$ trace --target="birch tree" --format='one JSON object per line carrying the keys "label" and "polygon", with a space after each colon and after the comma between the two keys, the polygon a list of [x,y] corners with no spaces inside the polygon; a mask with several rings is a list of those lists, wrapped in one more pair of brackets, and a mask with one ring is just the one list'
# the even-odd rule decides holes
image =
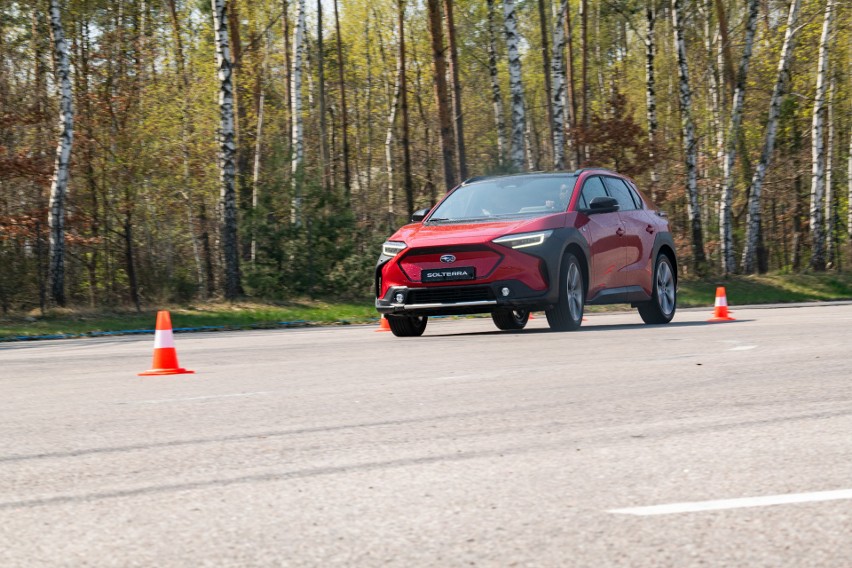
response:
{"label": "birch tree", "polygon": [[[347,208],[350,206],[351,198],[351,173],[349,140],[348,136],[349,122],[348,109],[346,91],[346,83],[344,77],[344,62],[342,48],[343,42],[340,29],[340,23],[338,5],[338,0],[333,1],[335,21],[336,39],[336,46],[338,65],[338,87],[340,92],[342,148],[343,156],[345,204]],[[405,0],[400,0],[400,10]]]}
{"label": "birch tree", "polygon": [[393,95],[388,116],[385,143],[386,173],[387,171],[387,220],[389,230],[393,230],[396,223],[395,216],[394,177],[393,136],[400,96],[401,86],[401,77],[403,72],[402,65],[402,60],[398,58],[397,71]]}
{"label": "birch tree", "polygon": [[414,212],[414,193],[411,162],[410,116],[408,102],[408,92],[407,69],[404,16],[405,16],[405,0],[398,0],[398,27],[399,41],[398,54],[400,70],[400,109],[402,117],[402,135],[401,142],[403,154],[403,187],[406,198],[407,211],[408,217]]}
{"label": "birch tree", "polygon": [[497,56],[496,37],[494,17],[494,0],[487,0],[488,63],[492,97],[491,97],[497,137],[498,165],[502,166],[506,158],[506,129],[503,102],[497,67]]}
{"label": "birch tree", "polygon": [[555,126],[554,117],[554,105],[553,80],[551,54],[549,50],[549,46],[548,37],[550,33],[547,18],[547,11],[545,7],[545,0],[538,0],[537,3],[539,20],[540,42],[541,55],[543,64],[542,69],[544,77],[547,122],[551,141],[553,143],[555,134],[554,130]]}
{"label": "birch tree", "polygon": [[433,76],[435,88],[436,104],[438,111],[440,137],[445,183],[448,190],[454,187],[457,182],[453,151],[454,147],[453,132],[450,116],[446,78],[446,61],[444,53],[443,37],[441,19],[441,8],[438,0],[427,0],[429,30],[431,37],[433,68]]}
{"label": "birch tree", "polygon": [[567,142],[569,150],[569,168],[572,170],[576,169],[580,161],[578,145],[575,138],[577,122],[576,120],[577,110],[574,81],[575,76],[574,65],[573,33],[571,20],[570,1],[566,8],[566,12],[563,19],[565,34],[565,41],[567,45],[566,75],[567,89],[567,103],[565,107],[565,113],[564,121],[566,125],[567,137]]}
{"label": "birch tree", "polygon": [[302,227],[302,196],[304,149],[302,106],[302,60],[304,49],[303,44],[306,24],[305,5],[305,0],[298,0],[296,22],[293,45],[293,66],[291,74],[291,85],[290,90],[291,96],[292,128],[291,175],[293,194],[291,212],[291,224],[296,227]]}
{"label": "birch tree", "polygon": [[824,117],[828,66],[828,52],[830,31],[834,4],[834,0],[827,0],[825,10],[820,42],[816,89],[812,120],[812,178],[810,200],[810,229],[812,241],[812,253],[810,265],[812,269],[821,271],[826,267],[825,244],[825,224],[827,220],[823,218],[823,202],[825,190],[825,164]]}
{"label": "birch tree", "polygon": [[234,95],[232,79],[232,63],[230,57],[228,27],[227,0],[212,0],[217,64],[219,84],[219,113],[218,152],[221,200],[221,221],[220,225],[225,274],[224,283],[225,299],[235,300],[241,292],[239,257],[237,237],[237,209],[235,185],[235,160],[236,154],[234,120]]}
{"label": "birch tree", "polygon": [[516,11],[514,0],[504,0],[503,4],[504,10],[504,26],[507,44],[511,99],[511,132],[510,161],[516,170],[523,171],[525,167],[525,145],[526,123],[524,93],[522,78],[521,60],[519,50],[519,39]]}
{"label": "birch tree", "polygon": [[318,53],[317,60],[318,97],[319,101],[318,109],[320,132],[319,130],[320,144],[320,161],[323,185],[327,193],[331,193],[331,164],[330,151],[328,141],[328,132],[326,112],[325,76],[324,67],[325,54],[324,50],[323,19],[322,0],[317,0],[317,49]]}
{"label": "birch tree", "polygon": [[[849,138],[849,145],[847,157],[847,203],[852,203],[852,131],[850,131]],[[852,207],[849,207],[847,214],[847,237],[849,240],[849,246],[852,250]]]}
{"label": "birch tree", "polygon": [[748,193],[749,197],[746,225],[746,240],[742,258],[742,272],[747,273],[755,272],[761,218],[760,203],[762,185],[773,154],[777,130],[777,125],[782,95],[784,91],[787,78],[788,68],[793,48],[797,22],[801,0],[791,0],[788,15],[785,36],[781,51],[775,85],[771,96],[763,149],[761,154],[761,158],[757,168],[753,175]]}
{"label": "birch tree", "polygon": [[68,46],[64,34],[58,0],[50,0],[50,23],[53,37],[57,84],[59,88],[60,101],[59,124],[59,138],[54,165],[54,173],[51,184],[48,220],[49,232],[49,250],[50,262],[49,275],[52,299],[58,306],[64,306],[66,302],[65,289],[65,204],[68,186],[70,157],[73,140],[74,123]]}
{"label": "birch tree", "polygon": [[686,50],[683,27],[681,0],[672,0],[672,13],[674,37],[674,47],[677,55],[679,86],[679,99],[681,115],[682,132],[686,171],[687,209],[691,227],[693,267],[699,273],[703,272],[705,261],[700,205],[697,184],[697,143],[692,115],[692,106]]}
{"label": "birch tree", "polygon": [[462,181],[468,177],[466,150],[464,138],[462,99],[462,87],[459,74],[458,52],[456,38],[456,33],[453,10],[453,0],[443,0],[444,14],[447,27],[448,50],[450,55],[449,62],[449,74],[452,86],[451,94],[453,114],[453,119],[456,156],[459,176]]}
{"label": "birch tree", "polygon": [[568,0],[561,0],[559,16],[554,25],[553,54],[551,62],[552,90],[553,95],[552,106],[552,126],[554,169],[561,170],[565,168],[565,125],[566,91],[563,55],[565,50],[565,34],[563,22],[567,14]]}
{"label": "birch tree", "polygon": [[748,9],[748,16],[744,49],[737,74],[729,124],[723,168],[722,196],[720,202],[720,237],[723,272],[727,274],[734,272],[736,267],[733,245],[732,209],[734,186],[734,178],[733,173],[742,117],[742,110],[745,98],[746,82],[756,28],[759,4],[757,0],[749,0]]}
{"label": "birch tree", "polygon": [[656,201],[656,191],[659,184],[659,176],[655,158],[658,123],[657,114],[656,79],[655,75],[656,43],[655,27],[657,18],[656,13],[655,0],[646,0],[645,10],[647,27],[647,35],[642,39],[645,46],[646,74],[646,112],[648,128],[649,150],[649,158],[651,165],[651,170],[650,174],[651,182],[650,192],[652,201]]}
{"label": "birch tree", "polygon": [[837,86],[835,73],[831,73],[827,106],[827,114],[828,130],[826,144],[826,154],[825,161],[826,165],[825,182],[825,202],[824,207],[825,213],[826,267],[831,268],[835,266],[836,252],[835,248],[836,218],[836,209],[835,194],[833,188],[833,178],[834,152],[836,132],[835,125],[834,99]]}

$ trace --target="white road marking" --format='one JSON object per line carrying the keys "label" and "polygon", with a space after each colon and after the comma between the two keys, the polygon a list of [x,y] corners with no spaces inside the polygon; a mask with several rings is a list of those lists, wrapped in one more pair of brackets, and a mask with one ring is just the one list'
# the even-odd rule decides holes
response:
{"label": "white road marking", "polygon": [[675,503],[660,505],[630,508],[613,509],[606,511],[610,513],[644,516],[723,510],[731,509],[817,502],[852,499],[852,489],[843,489],[828,491],[743,498],[707,501]]}
{"label": "white road marking", "polygon": [[728,350],[731,351],[744,351],[754,349],[758,346],[756,345],[743,345],[741,346],[737,346],[730,349]]}
{"label": "white road marking", "polygon": [[261,395],[270,394],[274,391],[259,391],[255,392],[226,394],[220,395],[213,395],[193,397],[162,399],[144,400],[128,402],[123,404],[158,404],[179,402],[205,400],[225,398],[242,397],[247,397]]}

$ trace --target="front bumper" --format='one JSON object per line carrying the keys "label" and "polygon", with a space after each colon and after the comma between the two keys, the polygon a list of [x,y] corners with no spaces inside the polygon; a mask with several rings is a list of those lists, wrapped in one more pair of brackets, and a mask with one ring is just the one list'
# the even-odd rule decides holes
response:
{"label": "front bumper", "polygon": [[482,313],[489,313],[497,309],[515,309],[542,310],[558,301],[549,290],[543,291],[532,290],[520,281],[509,280],[478,284],[472,284],[456,286],[424,287],[391,286],[383,297],[377,298],[375,303],[377,311],[384,314],[429,315],[458,315]]}

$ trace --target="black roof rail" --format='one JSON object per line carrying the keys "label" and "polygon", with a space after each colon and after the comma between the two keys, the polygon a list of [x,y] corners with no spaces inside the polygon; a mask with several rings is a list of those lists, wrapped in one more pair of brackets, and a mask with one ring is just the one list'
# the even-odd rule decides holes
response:
{"label": "black roof rail", "polygon": [[480,175],[482,176],[474,176],[466,179],[462,181],[460,185],[465,185],[471,183],[480,181],[491,178],[496,176]]}
{"label": "black roof rail", "polygon": [[586,167],[582,168],[578,168],[574,173],[574,175],[578,175],[586,171],[604,171],[614,173],[618,173],[613,170],[608,168],[602,167]]}

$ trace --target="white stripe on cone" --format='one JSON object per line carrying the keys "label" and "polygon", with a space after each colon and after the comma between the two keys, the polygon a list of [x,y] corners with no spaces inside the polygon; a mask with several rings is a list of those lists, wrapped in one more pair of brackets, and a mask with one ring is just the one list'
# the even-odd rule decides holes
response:
{"label": "white stripe on cone", "polygon": [[155,330],[155,337],[154,348],[174,348],[173,334],[172,329],[166,330]]}
{"label": "white stripe on cone", "polygon": [[715,307],[720,307],[724,306],[727,307],[727,303],[726,296],[717,296],[715,302]]}

